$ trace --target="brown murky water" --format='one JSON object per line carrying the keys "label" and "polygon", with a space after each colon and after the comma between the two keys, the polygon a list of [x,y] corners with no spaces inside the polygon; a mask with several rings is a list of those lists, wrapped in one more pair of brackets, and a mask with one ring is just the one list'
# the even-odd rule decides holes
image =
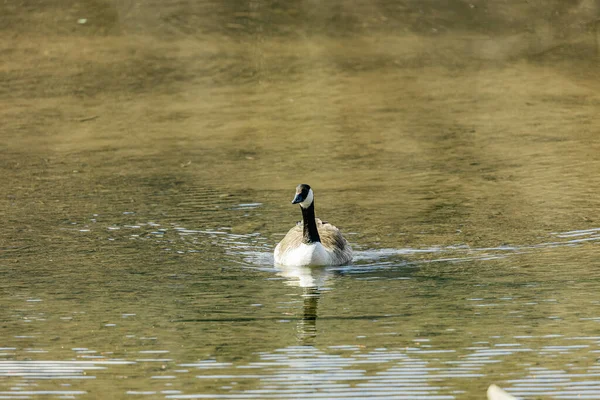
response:
{"label": "brown murky water", "polygon": [[[490,382],[526,399],[600,399],[600,284],[599,263],[600,77],[597,35],[598,6],[595,1],[536,2],[308,1],[90,1],[6,2],[0,6],[0,165],[2,169],[0,251],[0,398],[87,398],[260,399],[273,398],[482,399]],[[282,270],[274,267],[271,253],[278,240],[301,216],[290,203],[295,185],[304,181],[315,188],[317,214],[341,227],[357,252],[353,266]]]}

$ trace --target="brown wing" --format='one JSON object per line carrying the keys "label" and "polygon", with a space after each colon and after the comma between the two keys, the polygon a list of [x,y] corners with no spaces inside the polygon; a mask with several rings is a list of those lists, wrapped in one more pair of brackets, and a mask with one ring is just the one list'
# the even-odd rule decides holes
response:
{"label": "brown wing", "polygon": [[277,254],[281,254],[285,253],[289,249],[298,247],[302,243],[303,237],[303,224],[300,222],[295,226],[291,228],[285,236],[280,242],[277,246],[276,249]]}
{"label": "brown wing", "polygon": [[352,259],[352,252],[351,248],[338,228],[331,224],[322,222],[321,220],[317,219],[317,225],[322,244],[326,248],[334,252],[336,258],[340,264],[348,262]]}

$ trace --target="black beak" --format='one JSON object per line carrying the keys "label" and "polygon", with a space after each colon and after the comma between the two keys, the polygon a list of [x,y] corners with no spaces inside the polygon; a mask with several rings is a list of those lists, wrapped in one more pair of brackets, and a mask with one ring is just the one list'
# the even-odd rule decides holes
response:
{"label": "black beak", "polygon": [[302,202],[304,199],[301,193],[298,193],[294,198],[292,201],[292,204],[296,204]]}

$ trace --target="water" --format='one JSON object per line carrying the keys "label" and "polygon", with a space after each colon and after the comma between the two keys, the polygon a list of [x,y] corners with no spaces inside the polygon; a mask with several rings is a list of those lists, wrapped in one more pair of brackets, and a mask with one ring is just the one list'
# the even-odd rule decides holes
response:
{"label": "water", "polygon": [[[0,96],[2,185],[0,191],[0,398],[345,399],[481,399],[491,382],[524,399],[600,399],[600,278],[598,267],[600,165],[597,116],[600,99],[596,30],[597,6],[591,1],[547,3],[543,11],[528,3],[507,4],[367,1],[282,3],[259,1],[152,1],[15,3],[0,5]],[[327,268],[274,268],[271,250],[301,215],[290,203],[297,183],[309,183],[315,190],[317,215],[340,227],[356,251],[353,265]]]}

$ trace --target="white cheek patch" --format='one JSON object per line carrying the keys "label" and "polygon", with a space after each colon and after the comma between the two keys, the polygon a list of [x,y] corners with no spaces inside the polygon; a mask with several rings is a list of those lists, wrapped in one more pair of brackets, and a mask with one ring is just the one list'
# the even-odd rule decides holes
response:
{"label": "white cheek patch", "polygon": [[313,202],[313,192],[311,188],[305,200],[304,201],[299,203],[303,208],[308,208]]}

